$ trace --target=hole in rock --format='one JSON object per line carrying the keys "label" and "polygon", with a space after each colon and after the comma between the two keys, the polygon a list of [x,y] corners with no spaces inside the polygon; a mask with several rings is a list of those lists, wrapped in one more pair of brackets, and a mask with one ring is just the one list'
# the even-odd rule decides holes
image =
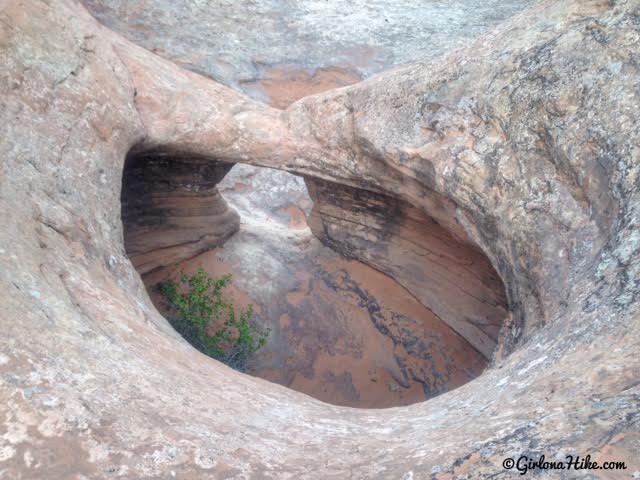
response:
{"label": "hole in rock", "polygon": [[483,372],[495,346],[507,310],[503,285],[486,257],[477,248],[454,237],[423,212],[391,197],[265,168],[228,164],[209,159],[158,151],[129,153],[123,174],[122,211],[126,251],[141,276],[158,310],[167,316],[168,310],[157,285],[168,278],[176,278],[181,270],[191,274],[201,267],[214,278],[231,272],[234,282],[225,292],[238,308],[252,303],[256,322],[271,329],[266,345],[249,361],[249,373],[334,404],[373,408],[405,405],[422,401],[466,383]]}

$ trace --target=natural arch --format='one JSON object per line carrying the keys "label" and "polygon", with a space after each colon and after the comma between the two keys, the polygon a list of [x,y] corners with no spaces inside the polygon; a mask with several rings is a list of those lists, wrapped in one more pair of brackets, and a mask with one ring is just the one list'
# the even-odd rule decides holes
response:
{"label": "natural arch", "polygon": [[[491,357],[507,312],[503,286],[488,260],[476,247],[453,236],[430,217],[405,202],[390,196],[306,177],[315,205],[310,213],[311,231],[325,244],[341,255],[333,256],[319,244],[300,253],[293,242],[286,262],[298,262],[280,275],[308,280],[280,282],[256,263],[253,267],[250,260],[240,271],[239,275],[271,276],[269,290],[274,298],[265,300],[260,287],[247,284],[241,296],[261,299],[257,307],[264,326],[274,333],[263,354],[256,358],[252,369],[256,374],[331,402],[353,406],[391,406],[425,400],[479,376]],[[232,166],[227,163],[187,154],[135,148],[127,156],[123,172],[122,213],[126,253],[143,277],[158,308],[165,309],[157,290],[157,283],[184,268],[202,267],[220,275],[226,273],[210,255],[197,255],[222,245],[239,229],[239,217],[215,187]],[[261,254],[266,256],[281,247],[284,238]],[[256,235],[269,242],[264,232],[256,231]]]}
{"label": "natural arch", "polygon": [[[544,1],[469,45],[429,63],[397,69],[357,85],[300,100],[285,111],[270,109],[133,45],[100,25],[73,0],[44,3],[27,0],[4,5],[0,26],[2,74],[0,209],[1,290],[0,383],[1,468],[10,478],[107,477],[185,477],[406,478],[504,475],[503,460],[523,452],[578,452],[598,461],[626,460],[629,473],[637,470],[638,421],[640,220],[637,25],[637,2]],[[225,161],[255,163],[400,199],[425,212],[458,238],[470,238],[487,256],[504,282],[512,314],[501,334],[494,366],[468,384],[430,400],[406,407],[373,411],[337,407],[233,371],[198,354],[176,335],[153,307],[124,249],[119,202],[124,158],[134,145]]]}

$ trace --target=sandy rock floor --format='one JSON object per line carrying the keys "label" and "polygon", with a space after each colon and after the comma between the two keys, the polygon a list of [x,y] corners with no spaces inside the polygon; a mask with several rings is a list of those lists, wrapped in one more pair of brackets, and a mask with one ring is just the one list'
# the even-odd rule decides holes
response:
{"label": "sandy rock floor", "polygon": [[456,387],[479,375],[487,362],[469,344],[391,278],[358,261],[348,261],[319,242],[305,224],[305,213],[311,206],[303,180],[288,173],[267,169],[237,165],[220,184],[221,191],[230,205],[240,212],[241,230],[223,246],[177,265],[155,271],[143,277],[156,304],[162,311],[162,300],[154,286],[161,280],[176,276],[179,271],[192,272],[202,266],[213,278],[231,272],[235,281],[229,293],[237,306],[253,304],[258,322],[272,329],[268,343],[253,361],[251,373],[330,403],[355,407],[379,408],[415,403]]}

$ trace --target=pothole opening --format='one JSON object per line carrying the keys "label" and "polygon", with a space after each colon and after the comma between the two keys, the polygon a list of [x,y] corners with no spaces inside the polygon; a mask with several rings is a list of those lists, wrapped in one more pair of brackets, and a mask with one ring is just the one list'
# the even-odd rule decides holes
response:
{"label": "pothole opening", "polygon": [[138,269],[156,307],[163,314],[169,313],[157,286],[161,281],[202,268],[214,279],[231,272],[234,281],[226,293],[238,308],[253,304],[256,323],[271,329],[266,345],[249,360],[249,373],[334,404],[365,408],[399,406],[423,401],[462,385],[481,374],[487,364],[506,311],[503,287],[485,256],[476,249],[454,238],[427,216],[405,204],[382,196],[307,178],[315,203],[315,208],[304,179],[285,172],[245,165],[234,165],[172,153],[147,151],[129,154],[123,175],[122,212],[127,253]]}

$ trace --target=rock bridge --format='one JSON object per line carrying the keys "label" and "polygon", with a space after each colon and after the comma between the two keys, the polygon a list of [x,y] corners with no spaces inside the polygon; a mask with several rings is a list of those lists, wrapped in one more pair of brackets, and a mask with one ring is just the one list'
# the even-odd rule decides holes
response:
{"label": "rock bridge", "polygon": [[[284,110],[271,108],[136,46],[103,26],[74,0],[3,2],[0,15],[1,99],[0,253],[3,309],[0,365],[0,478],[33,478],[450,478],[459,474],[480,477],[503,472],[502,459],[532,452],[574,452],[600,459],[626,460],[637,471],[638,413],[640,250],[640,77],[638,58],[640,5],[635,1],[543,1],[463,48],[426,63],[397,68],[360,83],[301,99]],[[471,383],[421,404],[386,410],[353,410],[332,406],[273,384],[238,373],[198,353],[181,339],[153,308],[133,264],[144,271],[222,243],[235,229],[238,221],[214,188],[233,162],[283,169],[304,176],[315,204],[309,224],[320,240],[393,276],[493,363],[491,368]],[[189,202],[161,195],[168,177]]]}

